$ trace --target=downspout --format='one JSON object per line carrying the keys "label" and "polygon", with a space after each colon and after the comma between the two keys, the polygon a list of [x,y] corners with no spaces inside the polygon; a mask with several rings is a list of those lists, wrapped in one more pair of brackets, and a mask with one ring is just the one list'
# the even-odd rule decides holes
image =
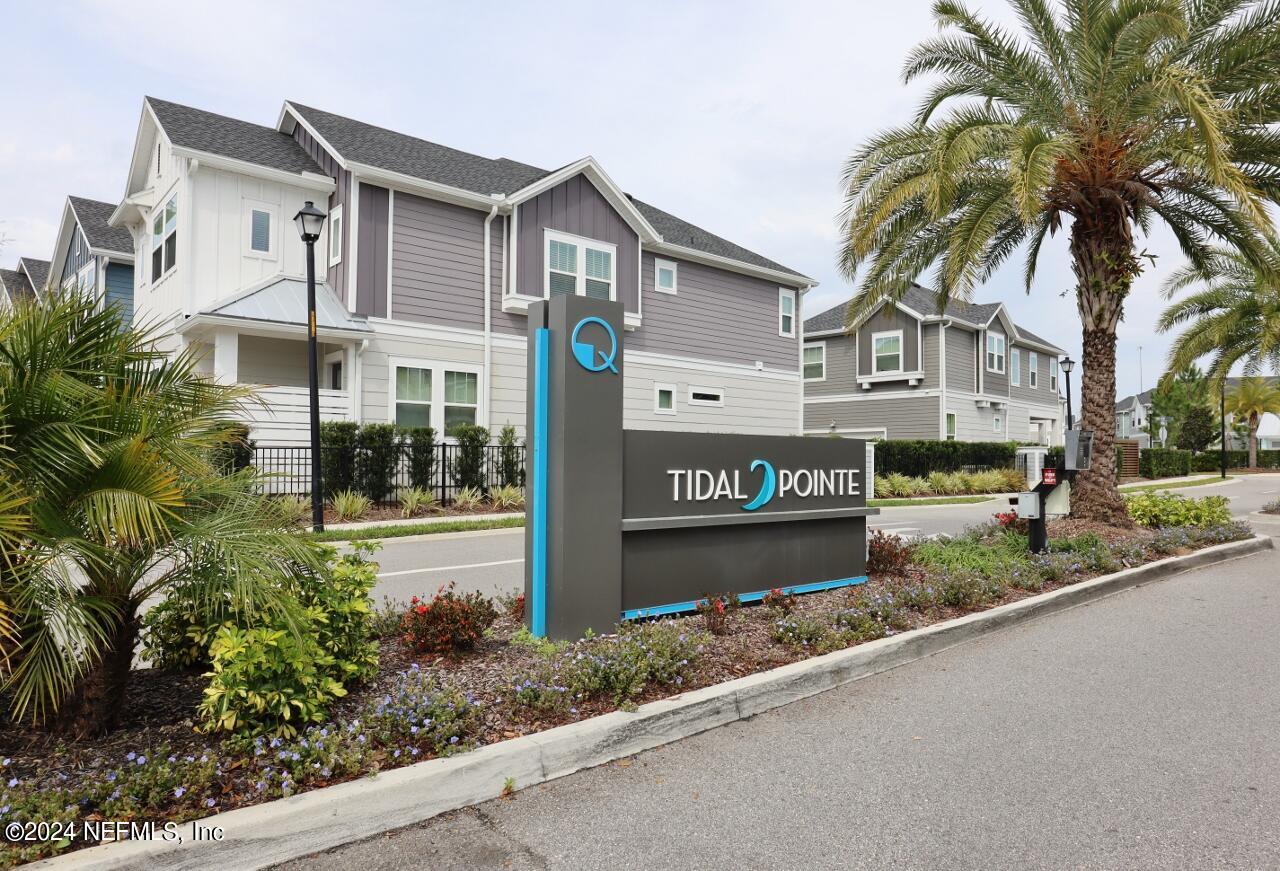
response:
{"label": "downspout", "polygon": [[807,287],[798,288],[795,315],[797,324],[796,329],[798,349],[799,405],[797,435],[803,435],[805,431],[804,423],[805,403],[804,356],[804,320],[802,316],[804,297],[811,288]]}
{"label": "downspout", "polygon": [[492,380],[492,301],[490,244],[491,240],[491,223],[498,213],[499,205],[495,203],[484,221],[483,239],[483,269],[484,291],[483,298],[484,348],[484,388],[485,425],[492,435],[491,386]]}
{"label": "downspout", "polygon": [[939,352],[938,357],[940,369],[939,377],[940,399],[940,440],[947,441],[946,421],[947,409],[947,367],[945,334],[947,327],[952,323],[948,320],[943,320],[939,325]]}

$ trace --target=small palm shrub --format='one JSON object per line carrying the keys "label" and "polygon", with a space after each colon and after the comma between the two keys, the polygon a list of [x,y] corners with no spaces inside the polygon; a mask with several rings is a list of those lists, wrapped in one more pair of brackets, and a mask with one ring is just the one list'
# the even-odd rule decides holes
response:
{"label": "small palm shrub", "polygon": [[433,492],[416,487],[411,487],[401,491],[399,498],[402,516],[406,518],[412,517],[430,510],[435,506],[436,498]]}
{"label": "small palm shrub", "polygon": [[[971,492],[978,494],[996,493],[1005,491],[1006,482],[1003,474],[996,470],[990,470],[976,472],[969,475],[969,487]],[[1017,489],[1021,489],[1020,485]]]}
{"label": "small palm shrub", "polygon": [[284,495],[276,498],[277,504],[288,526],[298,526],[307,523],[311,517],[311,504],[308,498],[296,495]]}
{"label": "small palm shrub", "polygon": [[489,501],[494,508],[501,511],[511,511],[523,508],[525,500],[523,490],[519,487],[512,485],[503,485],[493,489],[489,495]]}
{"label": "small palm shrub", "polygon": [[451,582],[446,586],[440,587],[434,597],[427,603],[414,596],[403,619],[403,634],[406,644],[416,652],[443,655],[453,655],[473,648],[497,618],[498,612],[492,601],[478,592],[458,595],[455,591],[455,584]]}
{"label": "small palm shrub", "polygon": [[1027,489],[1027,479],[1025,474],[1014,468],[997,470],[1003,479],[1003,490],[1009,492],[1020,492]]}
{"label": "small palm shrub", "polygon": [[966,482],[964,477],[961,473],[941,472],[932,472],[928,478],[929,487],[935,493],[941,495],[958,495],[964,493],[966,489]]}
{"label": "small palm shrub", "polygon": [[898,473],[892,473],[884,478],[884,487],[885,495],[895,497],[909,497],[914,495],[914,485],[912,479],[905,475]]}
{"label": "small palm shrub", "polygon": [[932,492],[930,485],[927,479],[919,477],[909,477],[910,496],[920,496],[927,495]]}
{"label": "small palm shrub", "polygon": [[484,499],[482,492],[478,488],[468,486],[461,489],[454,498],[454,507],[460,510],[471,511],[480,508],[483,503]]}
{"label": "small palm shrub", "polygon": [[340,521],[345,522],[357,521],[367,513],[372,504],[370,498],[353,490],[345,490],[334,494],[330,504]]}

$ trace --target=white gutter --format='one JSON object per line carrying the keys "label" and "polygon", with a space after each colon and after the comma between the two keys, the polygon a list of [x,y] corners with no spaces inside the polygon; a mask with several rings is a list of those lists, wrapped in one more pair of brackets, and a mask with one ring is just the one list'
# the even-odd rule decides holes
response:
{"label": "white gutter", "polygon": [[[804,356],[805,340],[803,310],[803,299],[811,287],[802,287],[798,289],[795,311],[796,321],[798,368],[799,403],[797,435],[803,435],[805,431],[804,415],[805,411],[805,400]],[[826,363],[824,357],[824,368]]]}
{"label": "white gutter", "polygon": [[485,410],[485,427],[492,433],[491,386],[492,382],[492,329],[491,320],[492,314],[491,259],[490,255],[491,233],[491,223],[498,213],[499,205],[495,201],[484,221],[483,228],[483,273],[484,287],[483,291],[484,355],[483,362],[484,372],[483,395],[483,406]]}
{"label": "white gutter", "polygon": [[945,336],[946,330],[951,321],[943,319],[939,325],[939,350],[938,357],[940,368],[939,378],[940,398],[940,440],[947,440],[946,424],[947,406],[947,384],[946,380],[947,370],[946,345]]}

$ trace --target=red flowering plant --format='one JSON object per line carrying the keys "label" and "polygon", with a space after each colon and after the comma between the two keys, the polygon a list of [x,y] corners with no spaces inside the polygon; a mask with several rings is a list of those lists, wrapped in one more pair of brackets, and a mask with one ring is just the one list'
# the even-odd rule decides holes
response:
{"label": "red flowering plant", "polygon": [[497,610],[490,599],[477,592],[458,595],[455,591],[455,583],[441,586],[429,602],[413,597],[402,622],[405,643],[416,652],[442,655],[453,654],[474,648],[497,617]]}
{"label": "red flowering plant", "polygon": [[703,617],[705,626],[710,633],[717,635],[724,635],[727,631],[728,611],[733,603],[728,597],[704,595],[695,605],[696,611]]}
{"label": "red flowering plant", "polygon": [[772,588],[762,597],[762,604],[768,607],[776,609],[785,614],[791,613],[794,609],[797,603],[797,597],[792,593],[785,593],[782,588]]}
{"label": "red flowering plant", "polygon": [[1028,522],[1018,517],[1016,511],[1011,510],[1006,512],[996,512],[994,518],[1001,528],[1006,529],[1025,534],[1028,530]]}

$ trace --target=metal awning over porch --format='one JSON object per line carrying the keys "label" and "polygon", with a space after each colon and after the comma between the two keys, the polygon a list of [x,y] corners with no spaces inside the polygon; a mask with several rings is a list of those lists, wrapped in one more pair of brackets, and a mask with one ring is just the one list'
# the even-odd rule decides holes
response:
{"label": "metal awning over porch", "polygon": [[[177,328],[181,334],[202,327],[237,327],[242,331],[263,334],[282,334],[305,335],[307,323],[307,288],[305,280],[293,277],[277,276],[267,282],[218,301],[189,318]],[[339,339],[367,338],[372,332],[365,319],[350,314],[327,284],[318,282],[316,289],[317,336]]]}

